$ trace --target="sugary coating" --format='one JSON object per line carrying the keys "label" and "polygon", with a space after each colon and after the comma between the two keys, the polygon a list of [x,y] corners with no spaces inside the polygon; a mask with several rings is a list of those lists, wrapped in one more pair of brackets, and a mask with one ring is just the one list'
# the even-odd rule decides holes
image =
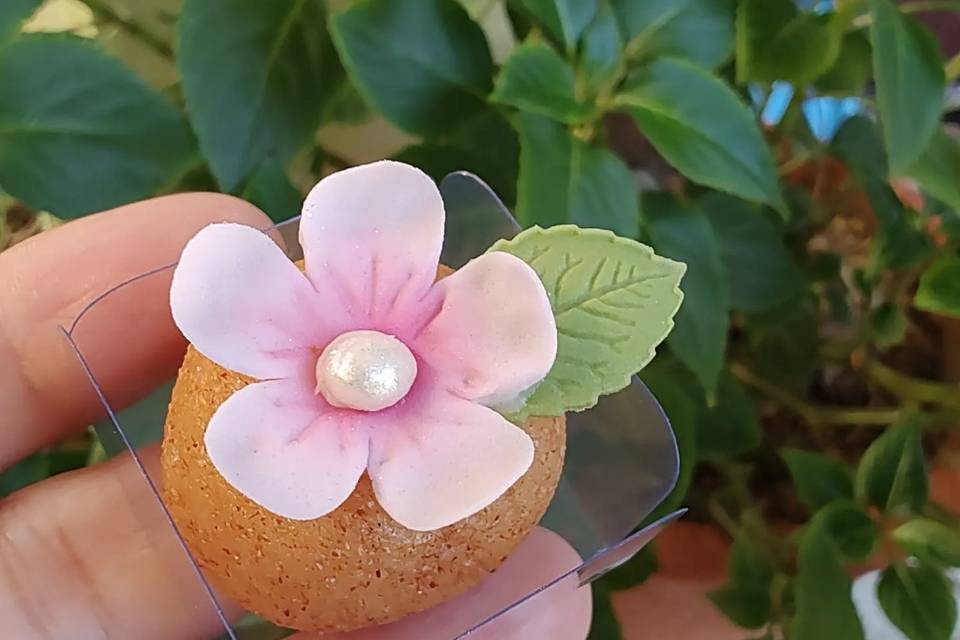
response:
{"label": "sugary coating", "polygon": [[164,498],[182,534],[213,584],[240,605],[283,626],[312,631],[343,631],[389,622],[455,597],[495,570],[543,516],[559,481],[565,449],[565,422],[563,418],[532,418],[523,427],[535,442],[536,456],[530,470],[497,501],[473,516],[435,532],[415,532],[399,526],[379,507],[366,474],[346,502],[329,515],[312,521],[291,521],[270,513],[229,486],[210,462],[203,443],[204,429],[219,404],[253,380],[219,367],[190,346],[173,391],[162,448]]}

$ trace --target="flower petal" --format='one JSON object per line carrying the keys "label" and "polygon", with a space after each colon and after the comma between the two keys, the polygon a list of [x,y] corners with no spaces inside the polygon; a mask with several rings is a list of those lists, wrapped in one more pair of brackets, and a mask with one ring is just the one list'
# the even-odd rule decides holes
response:
{"label": "flower petal", "polygon": [[228,398],[213,415],[205,434],[205,444],[212,463],[231,485],[250,499],[277,515],[296,520],[314,519],[333,511],[351,494],[365,469],[368,457],[368,429],[354,423],[345,412],[331,408],[314,395],[302,381],[276,380],[248,385]]}
{"label": "flower petal", "polygon": [[509,406],[546,376],[553,364],[557,350],[557,329],[547,294],[537,273],[518,257],[502,252],[492,252],[479,257],[435,285],[443,300],[441,310],[414,341],[415,350],[437,370],[443,383],[458,395],[490,406],[516,408]]}
{"label": "flower petal", "polygon": [[382,161],[340,171],[321,180],[307,196],[300,225],[300,237],[304,249],[307,273],[315,284],[332,282],[356,320],[361,321],[369,328],[385,330],[402,321],[403,311],[421,299],[434,281],[443,239],[444,209],[440,194],[432,179],[417,168],[399,162]]}
{"label": "flower petal", "polygon": [[258,230],[238,224],[214,224],[204,228],[189,241],[174,272],[170,300],[174,320],[185,337],[203,354],[220,365],[237,372],[261,379],[283,377],[299,373],[313,356],[310,347],[323,344],[335,336],[346,316],[335,308],[320,309],[320,297],[308,280],[270,238]]}
{"label": "flower petal", "polygon": [[415,531],[428,531],[445,527],[481,510],[497,499],[527,471],[534,459],[534,444],[527,434],[490,409],[439,390],[408,410],[387,413],[371,427],[369,472],[377,498],[386,512],[401,525]]}

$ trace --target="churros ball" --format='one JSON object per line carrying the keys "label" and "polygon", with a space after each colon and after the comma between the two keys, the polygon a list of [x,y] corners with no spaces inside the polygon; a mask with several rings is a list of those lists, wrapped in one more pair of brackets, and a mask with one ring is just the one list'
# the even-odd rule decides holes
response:
{"label": "churros ball", "polygon": [[[522,427],[535,443],[535,458],[530,468],[505,494],[481,511],[443,529],[424,532],[408,530],[391,519],[376,500],[369,477],[364,473],[352,495],[332,513],[314,520],[298,521],[274,515],[233,488],[211,463],[204,445],[205,430],[216,409],[232,394],[254,381],[211,362],[190,346],[180,370],[169,407],[162,447],[162,464],[165,501],[189,547],[216,588],[247,609],[282,626],[318,632],[344,631],[387,623],[434,606],[461,594],[495,570],[542,518],[559,482],[565,451],[565,418],[531,418]],[[441,267],[440,277],[451,272]]]}

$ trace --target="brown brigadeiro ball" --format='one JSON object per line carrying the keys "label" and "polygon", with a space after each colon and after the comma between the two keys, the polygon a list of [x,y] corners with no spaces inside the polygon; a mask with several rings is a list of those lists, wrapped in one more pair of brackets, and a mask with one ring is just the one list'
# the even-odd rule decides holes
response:
{"label": "brown brigadeiro ball", "polygon": [[282,626],[311,631],[345,631],[390,622],[448,600],[469,589],[495,570],[539,521],[552,498],[560,477],[565,449],[565,422],[563,418],[532,418],[522,427],[535,442],[535,459],[527,473],[500,498],[480,512],[440,530],[425,532],[410,531],[393,521],[377,501],[366,473],[351,496],[335,512],[311,521],[293,521],[267,511],[230,486],[211,463],[204,446],[204,432],[214,412],[230,395],[254,381],[219,366],[190,347],[180,370],[169,407],[162,447],[164,499],[185,539],[212,584],[238,604]]}

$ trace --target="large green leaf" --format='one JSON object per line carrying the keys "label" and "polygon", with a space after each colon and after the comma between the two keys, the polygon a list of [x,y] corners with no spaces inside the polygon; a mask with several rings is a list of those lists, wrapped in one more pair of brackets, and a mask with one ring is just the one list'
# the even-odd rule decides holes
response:
{"label": "large green leaf", "polygon": [[753,450],[760,445],[762,438],[762,429],[754,402],[737,379],[726,370],[719,377],[715,402],[702,416],[697,425],[697,437],[698,453],[703,456],[719,455],[724,456],[736,455]]}
{"label": "large green leaf", "polygon": [[799,498],[812,513],[837,499],[851,499],[854,495],[852,474],[846,465],[821,453],[787,448],[780,452],[788,468]]}
{"label": "large green leaf", "polygon": [[836,57],[832,66],[820,77],[815,82],[816,89],[822,93],[838,94],[843,96],[860,95],[872,75],[872,52],[869,39],[862,31],[850,31],[845,34],[841,42],[840,51]]}
{"label": "large green leaf", "polygon": [[734,47],[734,30],[735,0],[609,0],[618,19],[628,49],[634,57],[651,58],[666,56],[674,56],[688,59],[710,69],[718,66],[728,59]]}
{"label": "large green leaf", "polygon": [[283,163],[310,140],[322,114],[325,83],[333,83],[332,75],[338,67],[331,47],[327,45],[323,5],[319,0],[277,0],[269,2],[249,2],[245,0],[185,0],[178,27],[178,61],[188,111],[204,152],[222,189],[232,191],[266,159],[271,158]]}
{"label": "large green leaf", "polygon": [[706,409],[704,398],[697,385],[695,377],[678,359],[668,352],[663,352],[641,371],[640,376],[662,406],[671,424],[677,443],[679,453],[680,467],[677,483],[669,495],[647,519],[651,521],[670,513],[683,503],[692,482],[697,459],[696,425],[701,415]]}
{"label": "large green leaf", "polygon": [[526,230],[511,240],[497,242],[490,251],[504,251],[520,257],[538,273],[548,293],[556,320],[559,339],[556,361],[546,379],[538,386],[525,407],[526,415],[556,415],[593,406],[601,395],[612,393],[627,386],[632,375],[644,367],[654,356],[655,349],[671,330],[674,316],[682,300],[679,284],[685,269],[683,265],[655,254],[652,249],[635,241],[619,237],[609,232],[564,225],[547,229],[536,227]]}
{"label": "large green leaf", "polygon": [[776,223],[759,206],[719,193],[712,193],[700,200],[700,207],[707,213],[719,240],[721,253],[728,277],[732,304],[735,309],[751,313],[767,312],[797,298],[804,289],[805,281],[796,262],[785,246],[782,233]]}
{"label": "large green leaf", "polygon": [[280,222],[300,214],[303,196],[291,182],[282,165],[274,160],[268,159],[260,165],[247,184],[242,195],[244,199],[255,205],[270,216],[273,221]]}
{"label": "large green leaf", "polygon": [[195,143],[185,119],[169,102],[138,79],[119,62],[106,56],[90,42],[65,35],[26,35],[5,44],[0,59],[0,161],[0,183],[5,191],[35,208],[66,217],[73,217],[148,197],[183,173],[196,156]]}
{"label": "large green leaf", "polygon": [[32,15],[41,4],[41,0],[4,0],[0,5],[0,40],[17,33],[20,29],[23,23]]}
{"label": "large green leaf", "polygon": [[888,512],[906,509],[916,512],[926,504],[929,488],[920,431],[915,422],[911,420],[890,428],[872,443],[863,456],[858,467],[855,482],[855,491],[859,500]]}
{"label": "large green leaf", "polygon": [[835,13],[819,14],[800,12],[793,0],[739,0],[736,30],[736,70],[738,82],[744,83],[752,81],[769,82],[780,80],[802,85],[811,82],[829,69],[838,57],[842,38],[842,26]]}
{"label": "large green leaf", "polygon": [[914,178],[924,190],[956,211],[960,211],[960,144],[942,127],[937,129],[926,148],[906,172],[910,176]]}
{"label": "large green leaf", "polygon": [[922,563],[915,566],[899,564],[888,567],[883,573],[877,586],[877,596],[884,613],[910,640],[951,640],[957,619],[957,604],[954,598],[952,586],[942,570]]}
{"label": "large green leaf", "polygon": [[843,565],[841,553],[825,518],[814,518],[803,535],[799,549],[796,581],[794,588],[795,608],[796,612],[791,629],[790,639],[797,640],[864,640],[864,632],[851,596],[851,581]]}
{"label": "large green leaf", "polygon": [[716,77],[689,63],[677,60],[662,59],[652,63],[631,78],[616,101],[633,115],[642,131],[662,155],[683,174],[696,182],[752,200],[767,203],[781,210],[785,210],[771,153],[749,109],[731,89]]}
{"label": "large green leaf", "polygon": [[507,119],[491,107],[464,119],[450,132],[426,142],[407,147],[393,157],[420,167],[438,181],[451,171],[464,170],[473,172],[489,184],[510,208],[516,205],[520,147],[517,133]]}
{"label": "large green leaf", "polygon": [[873,20],[870,31],[873,50],[873,65],[877,96],[885,143],[893,172],[900,172],[908,168],[919,156],[933,135],[939,122],[945,87],[945,78],[937,42],[931,33],[908,16],[903,14],[891,0],[869,0]]}
{"label": "large green leaf", "polygon": [[671,349],[695,374],[708,395],[714,395],[723,364],[727,333],[729,326],[730,300],[718,241],[706,215],[696,207],[679,204],[673,197],[660,194],[644,196],[643,205],[646,229],[658,253],[687,264],[688,268],[682,287],[686,302],[677,315],[675,328],[668,339]]}
{"label": "large green leaf", "polygon": [[551,36],[569,52],[573,52],[580,37],[584,30],[594,17],[598,6],[598,0],[513,0],[514,4],[522,8],[531,18],[544,27]]}
{"label": "large green leaf", "polygon": [[749,629],[758,629],[769,621],[772,609],[771,586],[775,571],[773,557],[762,539],[757,536],[748,526],[742,526],[736,535],[728,561],[729,583],[723,587],[710,593],[709,598],[726,616],[742,627]]}
{"label": "large green leaf", "polygon": [[596,90],[610,83],[618,69],[624,46],[615,17],[607,3],[603,3],[594,19],[584,32],[580,63],[583,74],[589,87]]}
{"label": "large green leaf", "polygon": [[543,117],[520,112],[517,117],[521,145],[517,213],[521,224],[547,226],[569,222],[585,227],[605,228],[625,237],[635,237],[638,229],[638,198],[632,176],[622,161],[606,147],[595,147],[575,137],[565,126]]}
{"label": "large green leaf", "polygon": [[819,364],[817,349],[819,344],[818,319],[811,300],[807,297],[800,297],[766,313],[748,315],[745,330],[745,339],[740,346],[742,357],[754,373],[799,394],[806,394],[810,383]]}
{"label": "large green leaf", "polygon": [[923,518],[918,518],[907,522],[895,529],[891,535],[892,540],[908,553],[932,564],[944,566],[960,567],[960,531],[940,522]]}
{"label": "large green leaf", "polygon": [[42,452],[32,455],[11,466],[0,473],[0,498],[3,498],[27,486],[45,479],[52,475],[50,454]]}
{"label": "large green leaf", "polygon": [[332,35],[345,66],[368,102],[399,127],[415,134],[434,136],[449,132],[464,119],[485,109],[484,101],[492,86],[493,65],[485,37],[481,29],[455,0],[422,0],[415,2],[397,2],[393,0],[360,0],[332,19]]}
{"label": "large green leaf", "polygon": [[869,558],[875,547],[878,536],[877,526],[865,509],[848,499],[840,499],[832,502],[823,507],[815,516],[831,534],[841,556],[846,560],[852,562],[862,562]]}
{"label": "large green leaf", "polygon": [[960,317],[960,257],[945,257],[930,265],[922,275],[915,297],[914,302],[918,308],[933,312],[956,317]]}
{"label": "large green leaf", "polygon": [[544,42],[530,41],[517,47],[506,62],[498,77],[490,99],[495,102],[515,107],[521,110],[546,116],[558,121],[574,124],[586,121],[592,114],[592,107],[577,100],[575,87],[576,75],[572,66]]}
{"label": "large green leaf", "polygon": [[844,162],[850,170],[856,183],[863,189],[881,225],[881,230],[873,244],[872,270],[877,272],[889,268],[901,269],[917,265],[927,258],[930,252],[930,242],[928,236],[917,224],[919,217],[909,213],[889,184],[887,154],[876,124],[862,115],[844,121],[831,143],[830,152]]}

